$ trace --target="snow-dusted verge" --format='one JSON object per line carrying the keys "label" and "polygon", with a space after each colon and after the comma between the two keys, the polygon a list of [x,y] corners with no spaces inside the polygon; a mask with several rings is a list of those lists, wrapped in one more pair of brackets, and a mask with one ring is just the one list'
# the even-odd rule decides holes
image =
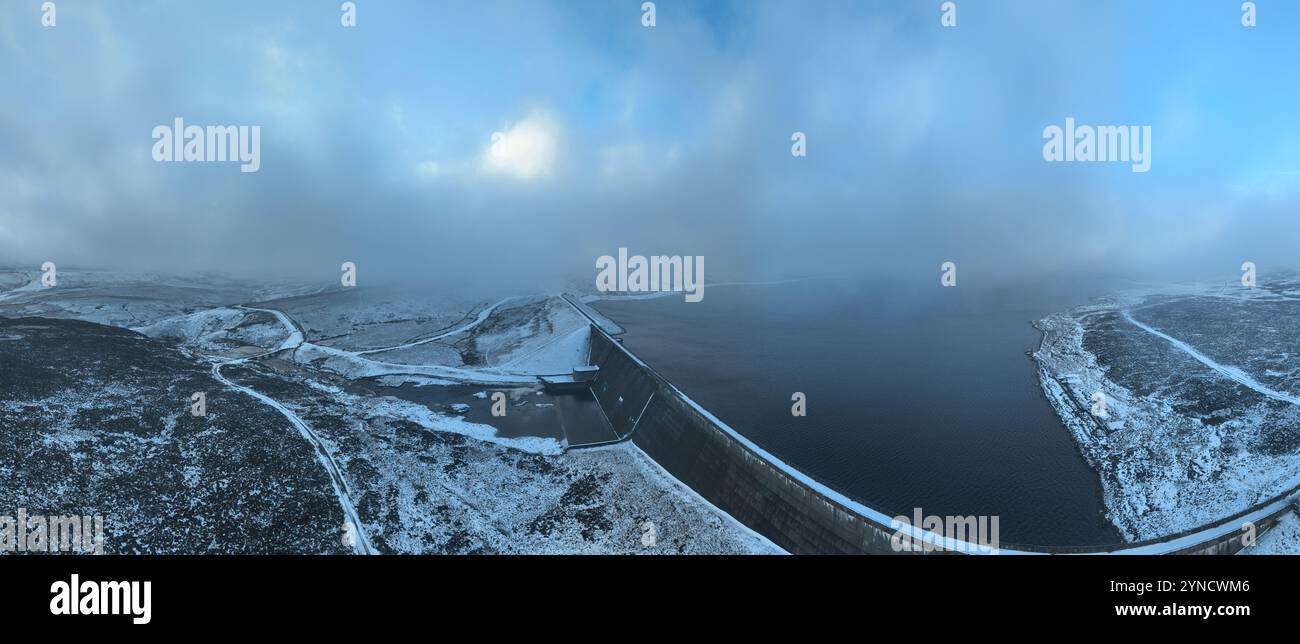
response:
{"label": "snow-dusted verge", "polygon": [[387,347],[355,352],[359,356],[391,364],[440,365],[450,367],[514,373],[541,374],[567,373],[576,365],[585,364],[589,322],[558,297],[537,296],[507,298],[483,309],[475,318],[448,331]]}
{"label": "snow-dusted verge", "polygon": [[414,387],[440,386],[460,384],[450,380],[412,375],[390,375],[377,377],[375,381],[377,384],[388,387],[399,387],[409,384]]}
{"label": "snow-dusted verge", "polygon": [[[151,337],[176,340],[184,345],[210,352],[218,352],[240,346],[245,346],[263,350],[281,347],[293,341],[292,325],[285,329],[270,313],[257,314],[248,310],[221,307],[191,314],[166,318],[151,324],[131,329]],[[296,342],[302,342],[299,334]]]}
{"label": "snow-dusted verge", "polygon": [[625,450],[632,453],[646,472],[648,477],[652,477],[660,486],[673,492],[683,505],[699,505],[707,508],[726,525],[752,544],[753,552],[775,554],[789,554],[766,537],[755,531],[719,508],[676,478],[630,440],[604,447],[594,448],[588,451],[605,450]]}
{"label": "snow-dusted verge", "polygon": [[1257,543],[1252,547],[1244,549],[1240,554],[1253,555],[1290,554],[1300,554],[1300,517],[1293,512],[1287,515],[1268,531],[1259,536]]}
{"label": "snow-dusted verge", "polygon": [[496,428],[484,424],[469,422],[459,417],[436,413],[424,405],[388,396],[381,397],[359,396],[346,393],[341,389],[312,380],[307,380],[308,385],[330,395],[350,408],[364,411],[367,415],[379,416],[412,422],[427,430],[454,433],[470,438],[536,454],[555,455],[563,452],[563,446],[553,438],[529,437],[506,438],[498,436]]}
{"label": "snow-dusted verge", "polygon": [[[1209,524],[1246,509],[1300,484],[1300,461],[1294,453],[1274,453],[1261,447],[1261,427],[1283,423],[1296,414],[1296,407],[1284,398],[1276,399],[1249,386],[1255,380],[1239,368],[1217,364],[1193,346],[1130,316],[1141,299],[1123,298],[1050,316],[1035,323],[1045,336],[1035,355],[1044,392],[1077,442],[1084,457],[1099,474],[1109,518],[1129,541],[1151,539]],[[1095,394],[1104,395],[1105,417],[1092,414]],[[1100,359],[1087,346],[1104,346],[1112,355],[1107,360]]]}
{"label": "snow-dusted verge", "polygon": [[244,313],[235,309],[222,307],[203,311],[192,314],[167,318],[150,325],[135,327],[131,329],[149,336],[182,340],[188,342],[199,343],[217,336],[223,336],[243,318]]}
{"label": "snow-dusted verge", "polygon": [[567,373],[575,366],[586,365],[588,358],[590,327],[585,323],[575,329],[554,333],[540,341],[533,340],[530,346],[525,345],[507,354],[497,367],[528,373],[546,374]]}
{"label": "snow-dusted verge", "polygon": [[491,384],[536,384],[537,379],[532,375],[451,367],[439,365],[410,365],[381,362],[350,352],[305,342],[294,353],[294,360],[345,376],[351,379],[393,375],[413,375],[464,383]]}

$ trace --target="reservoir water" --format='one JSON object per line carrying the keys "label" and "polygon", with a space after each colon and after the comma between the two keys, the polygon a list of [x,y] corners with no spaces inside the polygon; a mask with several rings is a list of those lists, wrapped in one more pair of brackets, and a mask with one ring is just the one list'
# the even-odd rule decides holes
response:
{"label": "reservoir water", "polygon": [[[1104,517],[1100,483],[1042,393],[1031,352],[1042,338],[1031,322],[1087,301],[1089,293],[1072,289],[939,287],[937,277],[933,287],[868,286],[837,279],[770,285],[710,287],[702,302],[688,303],[678,294],[654,299],[598,301],[592,306],[625,328],[624,344],[711,412],[767,450],[820,481],[868,505],[889,514],[979,515],[999,515],[1001,541],[1011,545],[1090,545],[1122,542],[1116,530]],[[794,418],[791,409],[794,392],[806,394],[807,416]]]}

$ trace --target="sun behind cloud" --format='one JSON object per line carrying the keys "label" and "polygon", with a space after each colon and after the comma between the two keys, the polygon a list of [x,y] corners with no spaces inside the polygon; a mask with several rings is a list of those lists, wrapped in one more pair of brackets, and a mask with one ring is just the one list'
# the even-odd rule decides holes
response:
{"label": "sun behind cloud", "polygon": [[558,129],[553,119],[545,113],[534,112],[505,130],[492,133],[490,144],[481,156],[480,168],[484,173],[505,175],[520,180],[532,180],[549,175],[554,167],[558,150]]}

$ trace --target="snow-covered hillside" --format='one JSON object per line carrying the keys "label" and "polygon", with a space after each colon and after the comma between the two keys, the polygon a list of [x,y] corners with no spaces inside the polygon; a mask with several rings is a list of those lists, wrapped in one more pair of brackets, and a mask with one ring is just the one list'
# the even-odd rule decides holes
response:
{"label": "snow-covered hillside", "polygon": [[1130,541],[1151,538],[1211,523],[1300,485],[1300,354],[1291,351],[1300,337],[1300,298],[1291,297],[1296,285],[1279,279],[1271,290],[1193,287],[1130,293],[1041,320],[1037,324],[1045,336],[1036,354],[1043,389],[1076,439],[1085,457],[1100,474],[1110,518]]}

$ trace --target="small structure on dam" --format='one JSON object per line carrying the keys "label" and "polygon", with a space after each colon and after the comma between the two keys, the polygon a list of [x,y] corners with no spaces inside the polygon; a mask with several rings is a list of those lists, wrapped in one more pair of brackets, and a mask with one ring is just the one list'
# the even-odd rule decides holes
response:
{"label": "small structure on dam", "polygon": [[571,375],[537,376],[546,391],[551,392],[581,391],[589,388],[599,370],[599,366],[591,365],[573,367]]}

